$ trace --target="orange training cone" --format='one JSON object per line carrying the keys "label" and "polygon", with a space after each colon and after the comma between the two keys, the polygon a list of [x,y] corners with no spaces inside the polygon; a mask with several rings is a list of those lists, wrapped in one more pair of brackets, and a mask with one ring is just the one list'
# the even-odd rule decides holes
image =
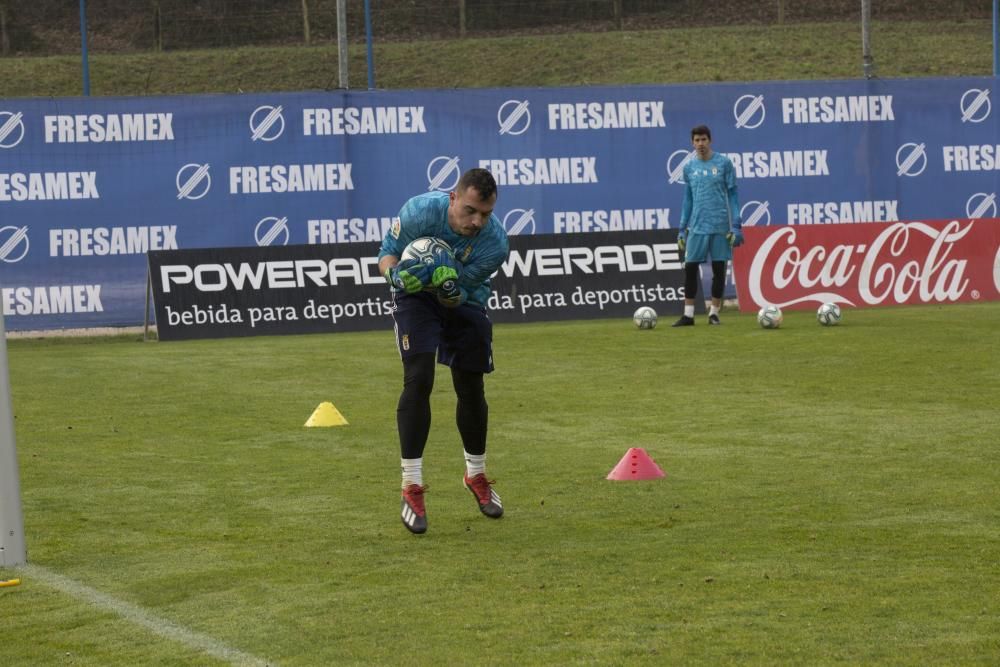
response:
{"label": "orange training cone", "polygon": [[607,476],[607,480],[643,480],[660,478],[666,475],[642,448],[630,448],[618,463]]}

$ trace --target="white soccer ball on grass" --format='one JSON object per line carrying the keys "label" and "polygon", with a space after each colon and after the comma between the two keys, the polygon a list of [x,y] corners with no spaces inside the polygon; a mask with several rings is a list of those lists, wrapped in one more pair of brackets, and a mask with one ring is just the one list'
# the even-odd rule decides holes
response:
{"label": "white soccer ball on grass", "polygon": [[640,329],[654,329],[657,323],[657,313],[652,307],[646,306],[642,306],[636,310],[633,316],[633,321],[636,327]]}
{"label": "white soccer ball on grass", "polygon": [[824,326],[832,326],[836,325],[840,322],[842,315],[841,308],[835,303],[823,303],[817,310],[817,321]]}
{"label": "white soccer ball on grass", "polygon": [[779,328],[783,320],[783,314],[780,308],[774,305],[766,305],[758,311],[757,320],[761,327],[767,329],[775,329]]}

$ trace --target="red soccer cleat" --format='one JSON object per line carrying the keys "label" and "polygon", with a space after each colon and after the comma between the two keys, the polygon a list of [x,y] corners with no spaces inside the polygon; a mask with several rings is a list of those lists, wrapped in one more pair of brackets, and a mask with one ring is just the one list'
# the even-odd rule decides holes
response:
{"label": "red soccer cleat", "polygon": [[470,478],[464,475],[464,485],[476,498],[480,511],[489,518],[500,518],[503,514],[503,509],[501,500],[499,494],[491,487],[495,482],[486,478],[485,474],[480,473]]}
{"label": "red soccer cleat", "polygon": [[401,519],[406,528],[414,534],[421,534],[427,531],[426,511],[424,501],[424,494],[427,487],[415,484],[411,484],[402,489],[401,506]]}

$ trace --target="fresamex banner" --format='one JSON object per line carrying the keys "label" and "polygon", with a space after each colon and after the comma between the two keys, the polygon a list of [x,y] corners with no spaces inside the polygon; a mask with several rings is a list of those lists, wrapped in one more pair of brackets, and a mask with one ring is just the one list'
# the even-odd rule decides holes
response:
{"label": "fresamex banner", "polygon": [[[391,328],[392,301],[386,281],[378,272],[378,243],[279,246],[275,247],[149,251],[149,263],[160,340],[372,330]],[[493,291],[488,303],[490,317],[497,322],[522,322],[631,316],[639,306],[650,305],[661,315],[682,313],[684,273],[676,242],[676,230],[601,234],[537,235],[510,238],[510,255],[492,279]]]}
{"label": "fresamex banner", "polygon": [[734,161],[746,227],[820,225],[825,235],[842,233],[833,223],[996,217],[1000,154],[995,113],[996,80],[977,78],[606,87],[321,92],[124,98],[0,99],[0,301],[10,330],[136,325],[145,317],[146,252],[211,248],[373,244],[382,238],[406,199],[421,192],[452,189],[462,171],[475,166],[489,168],[499,183],[498,215],[511,236],[675,229],[679,221],[685,162],[691,159],[690,128],[703,123],[713,128],[713,147]]}
{"label": "fresamex banner", "polygon": [[734,267],[741,311],[750,312],[766,304],[792,309],[814,309],[818,304],[829,302],[851,307],[864,307],[905,304],[935,304],[1000,300],[1000,219],[964,219],[947,221],[920,221],[840,226],[836,235],[819,227],[778,227],[747,230],[745,244],[734,253]]}

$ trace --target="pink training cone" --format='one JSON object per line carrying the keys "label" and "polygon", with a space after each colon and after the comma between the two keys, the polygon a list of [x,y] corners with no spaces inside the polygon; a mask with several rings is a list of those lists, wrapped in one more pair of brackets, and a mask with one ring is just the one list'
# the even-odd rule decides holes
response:
{"label": "pink training cone", "polygon": [[666,475],[642,448],[630,448],[618,463],[607,476],[607,480],[643,480],[660,478]]}

